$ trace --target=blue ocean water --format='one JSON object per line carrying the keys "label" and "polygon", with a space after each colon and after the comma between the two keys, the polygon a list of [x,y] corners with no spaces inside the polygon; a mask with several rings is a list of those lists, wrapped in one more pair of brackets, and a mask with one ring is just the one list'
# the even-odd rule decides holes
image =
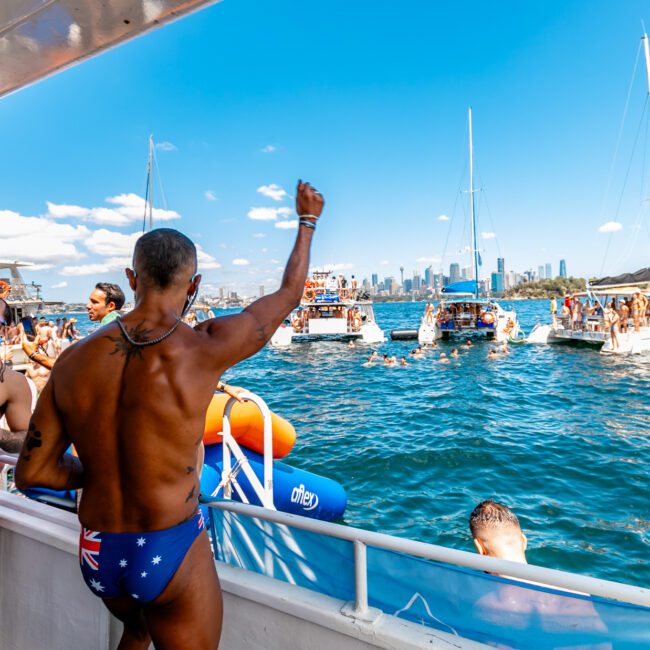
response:
{"label": "blue ocean water", "polygon": [[[434,363],[434,353],[406,367],[362,366],[370,350],[362,345],[350,350],[339,341],[296,344],[289,350],[266,349],[226,373],[227,382],[245,387],[262,396],[275,411],[293,422],[299,437],[288,463],[335,479],[345,486],[349,500],[346,524],[466,550],[473,550],[467,523],[469,513],[480,500],[493,497],[515,509],[528,540],[528,559],[532,563],[644,586],[650,583],[649,553],[650,549],[650,355],[621,358],[606,357],[591,349],[560,346],[512,345],[510,355],[487,360],[488,343],[479,343],[446,366]],[[376,304],[376,319],[387,334],[393,328],[417,327],[423,303]],[[548,301],[512,302],[526,332],[538,321],[548,321]],[[416,342],[387,342],[376,349],[404,357]],[[442,342],[441,349],[449,352],[454,345]]]}

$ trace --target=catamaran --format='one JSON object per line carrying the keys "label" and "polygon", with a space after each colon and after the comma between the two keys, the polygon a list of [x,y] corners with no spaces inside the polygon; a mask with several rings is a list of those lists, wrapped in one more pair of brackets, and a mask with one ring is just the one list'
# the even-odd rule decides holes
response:
{"label": "catamaran", "polygon": [[422,318],[418,333],[418,340],[420,344],[431,343],[437,339],[443,339],[459,335],[481,335],[498,342],[517,339],[521,333],[516,311],[506,310],[494,299],[480,296],[479,283],[479,251],[477,247],[476,224],[473,178],[473,150],[472,109],[468,108],[469,139],[469,191],[471,230],[470,248],[473,266],[473,279],[449,284],[442,289],[444,296],[434,314],[432,306],[428,305]]}
{"label": "catamaran", "polygon": [[331,275],[331,271],[317,271],[306,281],[303,296],[299,306],[275,333],[270,342],[273,347],[288,347],[292,343],[305,340],[332,339],[359,340],[367,344],[378,344],[385,341],[385,335],[376,322],[373,305],[366,293],[355,288],[351,289],[327,283]]}

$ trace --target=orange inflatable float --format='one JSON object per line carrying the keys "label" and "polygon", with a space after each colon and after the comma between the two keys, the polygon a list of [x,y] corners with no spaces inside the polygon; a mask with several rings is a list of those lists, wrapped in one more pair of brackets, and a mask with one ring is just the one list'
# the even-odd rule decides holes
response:
{"label": "orange inflatable float", "polygon": [[[262,414],[253,402],[234,403],[231,413],[231,427],[232,435],[239,444],[260,454],[264,454],[264,431]],[[222,438],[219,434],[223,431],[223,415],[226,404],[231,397],[223,394],[214,394],[206,415],[205,431],[203,440],[206,445],[222,442]],[[271,412],[273,439],[273,458],[282,458],[289,454],[295,443],[296,437],[296,430],[288,421]]]}

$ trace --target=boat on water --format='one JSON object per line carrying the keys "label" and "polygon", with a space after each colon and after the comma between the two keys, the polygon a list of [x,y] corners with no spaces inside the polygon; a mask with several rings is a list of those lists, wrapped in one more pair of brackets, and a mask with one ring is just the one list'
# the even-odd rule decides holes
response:
{"label": "boat on water", "polygon": [[[606,277],[586,285],[585,291],[566,298],[559,313],[552,314],[553,323],[549,324],[537,324],[526,340],[531,343],[567,344],[590,346],[599,349],[602,354],[635,354],[650,351],[650,267],[635,272],[613,277]],[[616,318],[612,314],[612,310],[616,313]]]}
{"label": "boat on water", "polygon": [[355,288],[340,287],[329,280],[331,271],[313,272],[313,276],[307,279],[300,305],[278,329],[273,336],[270,343],[275,347],[289,347],[292,343],[326,339],[359,340],[366,344],[378,344],[385,341],[385,336],[376,321],[372,302],[368,295]]}
{"label": "boat on water", "polygon": [[[6,302],[11,312],[12,322],[16,324],[21,324],[26,336],[33,339],[36,334],[33,330],[33,323],[32,319],[42,314],[62,307],[64,303],[60,301],[47,301],[42,298],[41,291],[41,285],[25,282],[20,270],[22,268],[28,268],[33,265],[27,262],[13,261],[0,261],[0,295]],[[13,344],[8,341],[3,341],[3,358],[10,360],[14,369],[20,371],[25,371],[30,362],[20,344]]]}
{"label": "boat on water", "polygon": [[428,303],[421,321],[418,333],[419,344],[431,343],[438,339],[445,339],[460,335],[466,336],[479,335],[499,342],[517,339],[520,335],[520,328],[516,312],[512,310],[505,310],[495,299],[488,297],[481,297],[479,282],[480,257],[477,245],[477,229],[473,179],[474,165],[472,117],[472,109],[468,108],[469,145],[469,157],[470,247],[473,270],[473,279],[449,284],[442,289],[443,297],[434,313],[432,304]]}

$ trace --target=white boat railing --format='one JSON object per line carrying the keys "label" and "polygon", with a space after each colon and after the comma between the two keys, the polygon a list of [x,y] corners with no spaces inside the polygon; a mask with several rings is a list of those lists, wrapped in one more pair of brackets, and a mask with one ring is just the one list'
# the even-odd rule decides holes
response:
{"label": "white boat railing", "polygon": [[[264,443],[263,480],[263,485],[252,469],[246,456],[232,434],[231,417],[232,410],[238,399],[231,397],[224,408],[223,423],[223,470],[220,484],[211,496],[215,498],[222,489],[225,499],[232,499],[232,489],[234,488],[240,499],[246,504],[250,503],[236,477],[240,470],[244,473],[260,502],[266,509],[275,510],[273,488],[273,440],[271,412],[262,398],[250,392],[241,393],[240,398],[255,404],[262,414],[264,426],[263,439]],[[232,460],[233,455],[235,459],[234,467]]]}
{"label": "white boat railing", "polygon": [[368,576],[366,552],[367,546],[383,549],[456,566],[499,575],[526,582],[535,583],[565,591],[590,595],[629,604],[650,607],[650,589],[625,584],[533,565],[492,558],[465,551],[453,549],[408,539],[303,517],[278,511],[271,511],[257,506],[229,501],[217,501],[202,497],[203,504],[216,509],[348,541],[354,543],[355,615],[363,616],[368,608]]}

